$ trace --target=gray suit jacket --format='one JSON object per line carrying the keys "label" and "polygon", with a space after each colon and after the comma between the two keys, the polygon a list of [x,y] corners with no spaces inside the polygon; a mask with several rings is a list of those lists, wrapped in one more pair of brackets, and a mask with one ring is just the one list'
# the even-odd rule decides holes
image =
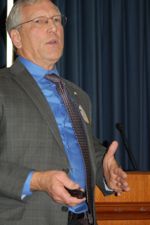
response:
{"label": "gray suit jacket", "polygon": [[[23,185],[30,170],[43,170],[69,170],[69,165],[54,116],[44,96],[34,80],[21,63],[17,59],[12,67],[1,70],[0,75],[0,225],[67,225],[67,218],[68,214],[63,205],[55,203],[46,193],[37,191],[23,200],[21,200],[21,194]],[[92,178],[93,190],[96,183],[97,183],[105,193],[102,178],[102,173],[101,162],[105,152],[104,148],[98,144],[97,140],[93,138],[91,128],[91,107],[88,95],[78,87],[69,81],[65,81],[73,100],[84,109],[89,119],[90,123],[84,122],[84,125],[88,140],[89,147],[92,166]]]}

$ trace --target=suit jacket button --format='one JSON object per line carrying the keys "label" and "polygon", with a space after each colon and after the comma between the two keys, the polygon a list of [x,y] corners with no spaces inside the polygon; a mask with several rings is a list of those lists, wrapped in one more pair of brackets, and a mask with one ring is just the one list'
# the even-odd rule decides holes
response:
{"label": "suit jacket button", "polygon": [[63,212],[67,212],[68,211],[68,207],[64,206],[62,206],[61,209]]}

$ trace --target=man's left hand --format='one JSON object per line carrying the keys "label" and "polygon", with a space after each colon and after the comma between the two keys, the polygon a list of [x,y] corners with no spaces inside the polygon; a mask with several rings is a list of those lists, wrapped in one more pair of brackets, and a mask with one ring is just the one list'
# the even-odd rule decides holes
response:
{"label": "man's left hand", "polygon": [[127,175],[121,168],[118,164],[114,157],[118,147],[118,143],[115,141],[113,141],[109,147],[107,152],[105,156],[103,161],[104,177],[105,177],[106,183],[110,189],[111,189],[118,195],[122,195],[120,194],[124,191],[129,191],[130,189],[126,180],[127,179]]}

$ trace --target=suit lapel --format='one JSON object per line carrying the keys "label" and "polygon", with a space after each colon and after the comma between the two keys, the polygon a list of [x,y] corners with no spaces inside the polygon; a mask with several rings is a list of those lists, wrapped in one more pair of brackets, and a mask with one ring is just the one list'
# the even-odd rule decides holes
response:
{"label": "suit lapel", "polygon": [[16,60],[16,61],[14,64],[10,69],[11,73],[13,73],[13,75],[12,77],[18,84],[26,93],[31,99],[43,117],[45,121],[48,125],[52,133],[60,146],[60,147],[64,149],[63,145],[59,132],[55,119],[51,110],[47,102],[40,89],[33,78],[32,78],[19,61],[20,60]]}
{"label": "suit lapel", "polygon": [[67,89],[72,100],[78,108],[80,113],[80,115],[84,123],[85,122],[87,124],[89,124],[91,122],[89,117],[86,113],[86,103],[82,101],[82,102],[81,104],[80,93],[78,93],[77,89],[73,88],[71,84],[70,86],[70,82],[66,80],[63,81],[66,83]]}

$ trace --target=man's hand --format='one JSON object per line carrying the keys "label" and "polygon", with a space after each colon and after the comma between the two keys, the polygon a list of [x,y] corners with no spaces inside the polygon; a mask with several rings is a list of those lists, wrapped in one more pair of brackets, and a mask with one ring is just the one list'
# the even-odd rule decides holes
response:
{"label": "man's hand", "polygon": [[55,201],[58,203],[65,204],[65,205],[74,206],[81,203],[85,201],[85,198],[79,199],[75,197],[72,197],[70,193],[68,192],[66,188],[71,189],[78,189],[80,188],[78,184],[74,183],[67,175],[65,172],[61,171],[46,171],[44,172],[34,172],[32,178],[31,182],[30,187],[32,191],[42,191],[47,192],[50,197]]}
{"label": "man's hand", "polygon": [[126,180],[127,176],[127,175],[120,167],[117,163],[114,156],[117,150],[118,145],[119,144],[115,141],[114,140],[108,149],[108,150],[104,158],[103,162],[104,176],[107,184],[109,188],[110,188],[118,195],[122,195],[120,194],[124,191],[129,191],[130,189]]}

